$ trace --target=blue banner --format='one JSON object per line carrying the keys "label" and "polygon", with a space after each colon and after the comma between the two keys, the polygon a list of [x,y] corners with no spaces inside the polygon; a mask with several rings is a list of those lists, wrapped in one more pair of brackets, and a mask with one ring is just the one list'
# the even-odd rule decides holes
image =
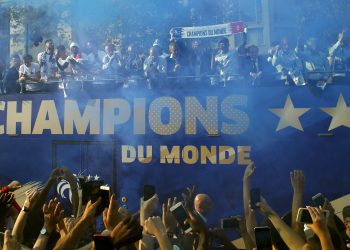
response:
{"label": "blue banner", "polygon": [[213,222],[220,217],[242,213],[242,179],[245,166],[252,160],[256,162],[257,169],[252,179],[252,186],[261,188],[262,193],[277,211],[284,213],[290,210],[292,193],[289,172],[294,169],[302,169],[306,174],[305,199],[310,204],[310,197],[319,192],[323,193],[331,200],[349,193],[348,182],[350,155],[348,151],[350,128],[350,98],[349,85],[328,86],[324,91],[307,87],[236,87],[220,89],[188,89],[165,91],[124,89],[116,93],[78,93],[73,97],[64,99],[63,94],[35,94],[2,96],[0,103],[0,121],[1,181],[3,185],[12,178],[25,182],[33,180],[45,181],[53,167],[65,165],[74,172],[104,179],[115,191],[121,204],[133,211],[137,211],[144,184],[154,184],[162,202],[169,196],[181,197],[181,193],[188,186],[196,185],[198,192],[210,194],[215,203],[213,216],[208,219]]}

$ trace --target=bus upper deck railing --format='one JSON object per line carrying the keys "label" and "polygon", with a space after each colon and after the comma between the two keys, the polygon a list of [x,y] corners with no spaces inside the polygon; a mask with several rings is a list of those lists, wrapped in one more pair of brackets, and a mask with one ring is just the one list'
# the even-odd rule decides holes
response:
{"label": "bus upper deck railing", "polygon": [[[201,86],[202,87],[230,87],[246,85],[247,86],[285,86],[286,82],[281,73],[277,72],[278,73],[268,74],[256,79],[249,77],[245,77],[241,74],[219,75],[194,75],[172,76],[165,76],[160,75],[156,78],[151,78],[140,75],[133,75],[129,76],[119,75],[65,75],[61,77],[47,81],[20,83],[21,89],[20,93],[50,93],[61,90],[66,98],[68,91],[110,91],[117,90],[121,88],[159,89],[166,88],[188,88]],[[350,77],[349,70],[345,71],[315,71],[303,73],[307,84],[311,84],[310,76],[314,75],[335,76],[332,83],[335,84],[347,84]],[[5,87],[2,83],[2,93],[6,93]]]}

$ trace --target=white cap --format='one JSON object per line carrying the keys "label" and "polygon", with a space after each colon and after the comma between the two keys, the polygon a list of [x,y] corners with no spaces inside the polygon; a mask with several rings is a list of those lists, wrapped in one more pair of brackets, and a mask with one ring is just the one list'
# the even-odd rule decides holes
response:
{"label": "white cap", "polygon": [[155,39],[154,43],[153,41],[153,46],[160,46],[160,42],[159,39]]}
{"label": "white cap", "polygon": [[70,48],[74,47],[78,47],[79,49],[79,45],[77,43],[73,42],[70,44]]}

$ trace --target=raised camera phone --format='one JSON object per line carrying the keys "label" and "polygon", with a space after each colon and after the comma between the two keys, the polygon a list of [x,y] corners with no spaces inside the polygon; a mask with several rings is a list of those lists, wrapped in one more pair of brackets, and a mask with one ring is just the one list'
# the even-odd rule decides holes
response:
{"label": "raised camera phone", "polygon": [[[312,218],[307,208],[299,208],[296,220],[298,222],[307,224],[311,224],[313,223]],[[323,210],[324,215],[328,220],[329,215],[329,211],[327,210]]]}
{"label": "raised camera phone", "polygon": [[93,238],[95,245],[95,249],[98,250],[113,250],[114,248],[112,240],[110,236],[103,235],[97,234],[96,233],[93,237]]}
{"label": "raised camera phone", "polygon": [[272,243],[270,229],[269,227],[255,227],[254,229],[255,233],[256,243],[257,250],[272,250]]}
{"label": "raised camera phone", "polygon": [[144,201],[148,200],[154,196],[156,192],[155,190],[155,186],[151,185],[144,185],[144,193],[143,198],[144,196]]}
{"label": "raised camera phone", "polygon": [[100,196],[102,200],[101,203],[103,209],[109,207],[110,195],[110,187],[108,186],[100,186]]}
{"label": "raised camera phone", "polygon": [[235,229],[239,228],[239,220],[237,218],[233,217],[228,217],[230,218],[225,218],[221,219],[221,228],[224,229]]}
{"label": "raised camera phone", "polygon": [[314,201],[315,206],[319,207],[321,206],[322,208],[325,202],[325,198],[323,194],[321,193],[319,193],[315,195],[312,197],[313,203]]}
{"label": "raised camera phone", "polygon": [[252,209],[257,209],[256,203],[260,202],[260,188],[252,188],[250,191],[250,205]]}
{"label": "raised camera phone", "polygon": [[180,225],[186,234],[192,231],[192,228],[187,224],[185,224],[186,219],[188,218],[188,214],[182,202],[179,202],[170,208],[170,210],[174,216],[177,221]]}

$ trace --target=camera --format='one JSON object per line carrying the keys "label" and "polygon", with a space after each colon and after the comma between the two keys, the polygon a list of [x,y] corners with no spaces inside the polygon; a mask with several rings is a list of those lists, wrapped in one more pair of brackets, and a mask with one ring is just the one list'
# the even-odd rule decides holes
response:
{"label": "camera", "polygon": [[224,229],[235,229],[239,228],[239,220],[235,217],[227,217],[229,218],[225,218],[221,219],[221,228]]}

